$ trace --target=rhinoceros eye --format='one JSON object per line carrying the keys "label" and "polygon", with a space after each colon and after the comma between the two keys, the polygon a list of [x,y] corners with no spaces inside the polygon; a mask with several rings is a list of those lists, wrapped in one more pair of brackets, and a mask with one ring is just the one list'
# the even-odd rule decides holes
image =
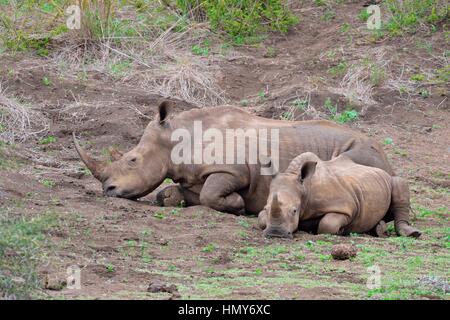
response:
{"label": "rhinoceros eye", "polygon": [[131,166],[135,166],[136,162],[137,164],[137,159],[138,158],[135,157],[131,158],[128,162]]}
{"label": "rhinoceros eye", "polygon": [[292,207],[291,212],[293,215],[297,214],[297,208],[293,208]]}

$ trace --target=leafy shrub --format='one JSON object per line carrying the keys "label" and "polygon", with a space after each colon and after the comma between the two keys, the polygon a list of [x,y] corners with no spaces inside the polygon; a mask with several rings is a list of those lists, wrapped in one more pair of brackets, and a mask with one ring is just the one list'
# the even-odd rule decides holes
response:
{"label": "leafy shrub", "polygon": [[[177,7],[185,14],[192,17],[201,18],[206,17],[213,29],[223,31],[232,37],[253,36],[260,32],[274,30],[276,31],[287,32],[289,27],[299,22],[298,18],[292,14],[283,0],[177,0]],[[198,12],[193,15],[193,11]]]}
{"label": "leafy shrub", "polygon": [[416,31],[420,24],[421,26],[429,25],[434,26],[439,23],[449,19],[449,15],[450,7],[447,0],[386,0],[384,2],[391,17],[385,26],[385,28],[390,34],[395,36],[400,35],[404,32],[412,33]]}

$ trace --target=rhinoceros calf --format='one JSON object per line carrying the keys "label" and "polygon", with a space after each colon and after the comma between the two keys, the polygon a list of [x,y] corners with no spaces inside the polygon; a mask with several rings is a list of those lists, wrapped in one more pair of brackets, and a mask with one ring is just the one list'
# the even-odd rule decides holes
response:
{"label": "rhinoceros calf", "polygon": [[259,215],[259,226],[264,229],[265,237],[291,237],[298,228],[307,230],[316,227],[317,233],[341,234],[370,232],[380,236],[385,232],[385,224],[383,220],[389,211],[394,217],[396,230],[399,235],[418,237],[421,233],[406,222],[409,215],[409,189],[406,181],[399,177],[392,177],[381,169],[357,164],[345,155],[341,155],[329,161],[322,161],[314,154],[308,151],[296,157],[290,164],[284,173],[279,174],[272,180],[267,204],[265,208]]}

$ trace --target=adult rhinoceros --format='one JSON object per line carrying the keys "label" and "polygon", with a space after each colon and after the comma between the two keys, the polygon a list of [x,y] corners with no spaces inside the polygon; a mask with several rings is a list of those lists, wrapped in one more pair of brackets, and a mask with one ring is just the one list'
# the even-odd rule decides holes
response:
{"label": "adult rhinoceros", "polygon": [[[200,121],[204,130],[212,128],[224,133],[228,129],[257,129],[278,130],[279,150],[279,171],[284,171],[295,156],[308,151],[315,153],[321,160],[329,160],[334,156],[345,154],[358,164],[381,168],[392,175],[393,172],[381,147],[378,143],[354,131],[328,121],[286,121],[262,118],[248,113],[238,108],[226,106],[185,111],[170,118],[170,103],[165,101],[159,105],[157,116],[147,127],[138,145],[130,151],[120,156],[116,156],[116,160],[110,164],[95,159],[82,149],[74,137],[75,146],[82,160],[94,175],[103,185],[104,195],[134,199],[147,195],[160,185],[168,177],[180,185],[172,185],[160,191],[157,197],[163,205],[174,204],[173,200],[183,200],[186,205],[196,205],[201,204],[217,210],[236,214],[245,212],[257,214],[265,207],[272,175],[261,175],[261,163],[222,164],[218,163],[209,164],[201,163],[175,163],[172,159],[172,151],[179,141],[172,141],[172,134],[178,129],[183,128],[193,134],[195,121]],[[408,221],[407,217],[402,220]]]}

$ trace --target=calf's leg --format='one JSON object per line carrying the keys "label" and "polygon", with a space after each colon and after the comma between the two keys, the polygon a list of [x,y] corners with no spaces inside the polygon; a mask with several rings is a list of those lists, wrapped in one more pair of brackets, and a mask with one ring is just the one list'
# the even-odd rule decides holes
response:
{"label": "calf's leg", "polygon": [[392,179],[392,191],[391,204],[389,210],[393,213],[394,219],[394,223],[395,229],[398,235],[403,236],[419,237],[422,234],[419,230],[410,225],[409,219],[410,203],[410,197],[409,188],[406,180],[402,178],[394,176]]}
{"label": "calf's leg", "polygon": [[319,234],[323,234],[323,233],[339,235],[343,234],[344,228],[346,226],[349,224],[349,217],[343,214],[333,213],[329,213],[325,215],[324,215],[322,219],[320,220],[317,232]]}
{"label": "calf's leg", "polygon": [[378,237],[385,238],[388,236],[387,230],[387,226],[385,221],[383,220],[381,220],[376,226],[372,228],[369,232],[370,235]]}
{"label": "calf's leg", "polygon": [[208,176],[200,193],[200,203],[213,209],[220,211],[236,214],[241,214],[245,213],[245,204],[243,198],[236,191],[243,188],[245,186],[245,182],[228,173],[215,173]]}
{"label": "calf's leg", "polygon": [[263,230],[267,227],[267,213],[266,209],[263,209],[258,215],[258,227]]}

